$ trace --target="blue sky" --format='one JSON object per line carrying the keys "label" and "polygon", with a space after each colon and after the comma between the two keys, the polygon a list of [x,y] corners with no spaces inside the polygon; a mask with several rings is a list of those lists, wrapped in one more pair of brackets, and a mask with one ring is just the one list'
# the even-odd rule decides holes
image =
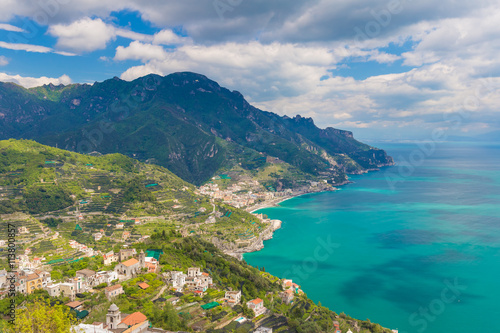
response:
{"label": "blue sky", "polygon": [[500,61],[497,55],[500,50],[500,31],[497,27],[500,11],[494,2],[443,0],[438,7],[434,1],[391,0],[375,2],[366,0],[294,0],[248,1],[242,0],[186,1],[92,0],[41,0],[36,5],[26,0],[17,1],[5,0],[0,5],[0,81],[10,81],[28,87],[46,84],[92,83],[117,76],[127,81],[151,73],[165,75],[178,71],[191,71],[204,74],[230,89],[239,90],[253,104],[262,109],[292,116],[299,114],[312,117],[320,127],[330,126],[353,131],[356,137],[366,139],[432,139],[433,131],[441,130],[450,135],[475,135],[500,129],[498,113],[500,102]]}

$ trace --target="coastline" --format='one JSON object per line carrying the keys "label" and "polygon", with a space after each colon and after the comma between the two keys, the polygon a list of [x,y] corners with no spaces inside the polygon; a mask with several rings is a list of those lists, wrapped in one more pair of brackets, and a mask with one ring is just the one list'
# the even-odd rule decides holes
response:
{"label": "coastline", "polygon": [[299,191],[295,193],[278,198],[273,199],[254,205],[245,209],[248,212],[252,214],[256,211],[262,209],[274,207],[278,206],[282,202],[304,195],[313,193],[332,192],[338,190],[337,186],[340,186],[352,183],[351,181],[347,181],[342,183],[333,185],[332,189],[322,189],[315,191]]}
{"label": "coastline", "polygon": [[[243,260],[243,255],[246,253],[256,252],[261,250],[265,247],[263,241],[266,240],[272,239],[275,231],[281,228],[282,220],[271,220],[274,221],[279,221],[279,226],[273,223],[267,228],[250,244],[236,250],[223,250],[223,252],[240,260]],[[337,191],[339,186],[354,183],[348,179],[341,183],[332,185],[333,187],[329,189],[321,189],[310,191],[311,190],[300,191],[279,198],[275,198],[252,206],[245,209],[248,212],[252,214],[257,215],[255,212],[261,209],[276,207],[281,203],[290,199],[298,197],[306,194],[328,192],[332,192]],[[379,167],[372,169],[368,169],[363,172],[354,174],[359,175],[374,171],[380,171]],[[395,165],[394,163],[390,164],[382,165],[380,167]]]}
{"label": "coastline", "polygon": [[[246,253],[256,252],[262,250],[264,247],[264,241],[267,240],[272,239],[275,231],[281,228],[282,220],[270,220],[270,224],[267,228],[263,230],[261,234],[248,245],[244,247],[233,250],[228,250],[222,251],[225,253],[240,260],[243,260],[243,255]],[[263,202],[244,209],[252,214],[257,215],[255,212],[261,209],[276,207],[283,202],[304,195],[314,193],[333,192],[338,190],[338,187],[333,187],[330,189],[322,189],[315,191],[299,191],[295,193]],[[341,186],[353,182],[347,181],[340,184],[336,184],[335,186]]]}

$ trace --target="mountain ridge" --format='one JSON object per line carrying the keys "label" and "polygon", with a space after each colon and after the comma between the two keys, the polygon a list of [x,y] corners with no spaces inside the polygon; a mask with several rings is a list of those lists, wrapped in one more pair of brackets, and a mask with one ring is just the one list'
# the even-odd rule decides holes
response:
{"label": "mountain ridge", "polygon": [[[104,153],[119,152],[143,161],[150,160],[167,168],[183,179],[198,185],[208,180],[222,170],[228,170],[237,165],[246,165],[262,156],[276,157],[306,174],[336,183],[346,181],[345,173],[359,173],[393,163],[392,158],[382,150],[366,145],[354,139],[352,132],[331,128],[319,129],[311,118],[282,116],[256,108],[246,101],[240,92],[222,87],[216,82],[203,75],[189,72],[178,72],[164,77],[152,74],[129,82],[114,78],[93,84],[49,85],[28,89],[3,83],[0,87],[0,139],[15,138],[33,139],[42,143],[74,151],[88,153],[95,150]],[[239,152],[243,152],[250,158],[242,161]]]}

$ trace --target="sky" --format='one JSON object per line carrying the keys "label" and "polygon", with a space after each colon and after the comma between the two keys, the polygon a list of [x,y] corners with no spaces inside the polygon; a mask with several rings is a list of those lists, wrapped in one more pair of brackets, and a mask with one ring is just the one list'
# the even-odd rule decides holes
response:
{"label": "sky", "polygon": [[256,107],[282,115],[312,117],[319,127],[328,126],[353,131],[356,137],[369,140],[431,140],[454,135],[471,136],[500,130],[500,28],[500,7],[497,1],[431,0],[189,0],[176,1],[166,0],[0,0],[0,81],[14,82],[28,88],[45,84],[95,83],[117,76],[124,80],[131,80],[152,73],[163,75],[181,71],[190,71],[203,74],[231,90],[238,90]]}

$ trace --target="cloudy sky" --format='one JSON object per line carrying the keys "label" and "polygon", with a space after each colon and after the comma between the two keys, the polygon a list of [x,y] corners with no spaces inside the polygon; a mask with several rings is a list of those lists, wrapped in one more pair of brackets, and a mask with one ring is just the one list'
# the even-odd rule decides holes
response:
{"label": "cloudy sky", "polygon": [[357,137],[367,139],[431,139],[433,131],[439,129],[450,135],[475,135],[500,129],[500,28],[500,8],[497,1],[483,0],[472,1],[458,0],[390,0],[386,1],[352,0],[148,0],[39,0],[0,0],[0,81],[10,81],[28,87],[46,84],[92,83],[116,76],[128,81],[150,73],[165,75],[179,71],[191,71],[203,74],[232,90],[239,90],[254,106],[281,114],[310,116],[321,127],[331,126],[354,131]]}

